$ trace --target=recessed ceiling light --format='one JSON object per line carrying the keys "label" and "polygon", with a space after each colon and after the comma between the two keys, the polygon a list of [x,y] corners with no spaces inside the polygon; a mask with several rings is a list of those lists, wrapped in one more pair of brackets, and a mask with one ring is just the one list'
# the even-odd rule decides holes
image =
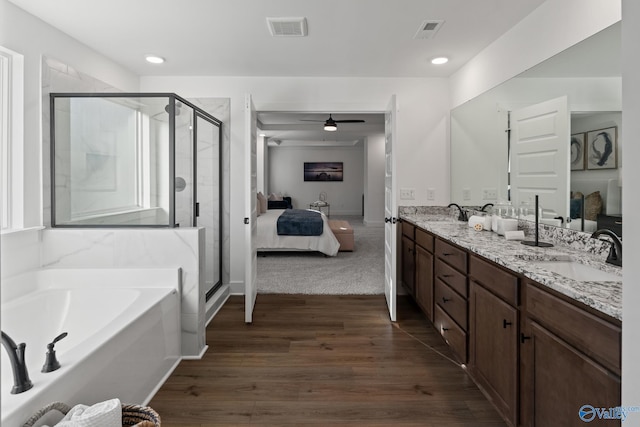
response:
{"label": "recessed ceiling light", "polygon": [[444,64],[448,62],[448,58],[446,57],[436,57],[431,60],[431,63],[435,65],[440,65]]}
{"label": "recessed ceiling light", "polygon": [[260,137],[264,137],[267,135],[264,133],[260,133],[259,135]]}
{"label": "recessed ceiling light", "polygon": [[165,59],[162,57],[154,55],[146,55],[145,58],[147,62],[154,64],[160,64],[165,62]]}

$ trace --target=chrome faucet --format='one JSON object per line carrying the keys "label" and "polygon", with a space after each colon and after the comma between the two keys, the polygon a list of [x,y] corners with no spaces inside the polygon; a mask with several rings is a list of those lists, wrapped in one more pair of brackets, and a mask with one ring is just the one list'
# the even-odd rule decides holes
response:
{"label": "chrome faucet", "polygon": [[468,221],[467,215],[466,213],[458,204],[454,203],[450,203],[447,207],[456,207],[459,211],[458,221]]}
{"label": "chrome faucet", "polygon": [[2,340],[2,344],[6,349],[10,359],[14,380],[14,384],[11,390],[11,394],[16,394],[24,392],[32,388],[33,385],[29,378],[25,361],[25,352],[26,344],[22,343],[18,345],[5,333],[1,331]]}
{"label": "chrome faucet", "polygon": [[619,236],[610,230],[606,229],[599,229],[590,236],[593,238],[599,238],[599,236],[604,235],[608,236],[611,240],[611,245],[608,256],[605,262],[618,266],[622,267],[622,242]]}

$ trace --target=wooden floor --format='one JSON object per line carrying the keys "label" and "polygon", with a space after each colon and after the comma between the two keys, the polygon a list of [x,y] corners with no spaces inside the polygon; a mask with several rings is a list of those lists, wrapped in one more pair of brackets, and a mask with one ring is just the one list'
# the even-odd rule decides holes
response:
{"label": "wooden floor", "polygon": [[253,324],[244,324],[244,297],[231,297],[207,328],[207,342],[209,349],[202,360],[183,361],[149,404],[162,416],[162,426],[408,426],[505,426],[495,410],[470,379],[463,369],[427,346],[450,356],[445,344],[408,297],[398,297],[398,323],[389,322],[384,296],[343,296],[261,295],[257,298]]}

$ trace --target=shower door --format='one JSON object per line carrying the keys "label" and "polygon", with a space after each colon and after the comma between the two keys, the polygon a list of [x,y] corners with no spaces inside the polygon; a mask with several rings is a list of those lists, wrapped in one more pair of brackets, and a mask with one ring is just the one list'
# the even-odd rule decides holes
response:
{"label": "shower door", "polygon": [[205,269],[204,276],[206,297],[207,301],[222,283],[221,276],[222,257],[221,250],[221,163],[220,124],[212,121],[204,115],[196,113],[195,118],[197,196],[195,225],[205,229]]}

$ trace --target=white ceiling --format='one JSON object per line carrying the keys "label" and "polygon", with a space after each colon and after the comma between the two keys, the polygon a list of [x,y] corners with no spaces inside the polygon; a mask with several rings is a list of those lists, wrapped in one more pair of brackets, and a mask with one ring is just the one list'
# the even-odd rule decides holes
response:
{"label": "white ceiling", "polygon": [[[290,76],[361,77],[447,77],[540,5],[544,0],[221,0],[100,0],[9,0],[14,4],[64,32],[139,75]],[[322,132],[322,123],[303,122],[299,119],[325,120],[328,114],[273,114],[261,112],[258,117],[269,138],[291,144],[348,144],[384,130],[383,115],[334,114],[334,119],[364,118],[365,124],[339,124],[337,132]],[[271,37],[266,17],[306,17],[308,27],[308,37]],[[413,39],[424,20],[445,20],[437,33],[432,39]],[[163,65],[150,65],[144,59],[145,54],[155,54],[167,58]],[[449,64],[433,67],[429,59],[442,55],[450,57]]]}
{"label": "white ceiling", "polygon": [[[82,42],[139,75],[291,76],[390,77],[445,77],[449,75],[540,5],[545,0],[188,0],[9,0],[14,4]],[[308,37],[270,37],[266,17],[307,17]],[[444,24],[433,39],[417,40],[413,38],[424,20],[445,20]],[[159,66],[147,65],[143,55],[151,53],[166,57],[166,63]],[[445,54],[451,58],[448,64],[438,67],[431,65],[428,59]]]}

